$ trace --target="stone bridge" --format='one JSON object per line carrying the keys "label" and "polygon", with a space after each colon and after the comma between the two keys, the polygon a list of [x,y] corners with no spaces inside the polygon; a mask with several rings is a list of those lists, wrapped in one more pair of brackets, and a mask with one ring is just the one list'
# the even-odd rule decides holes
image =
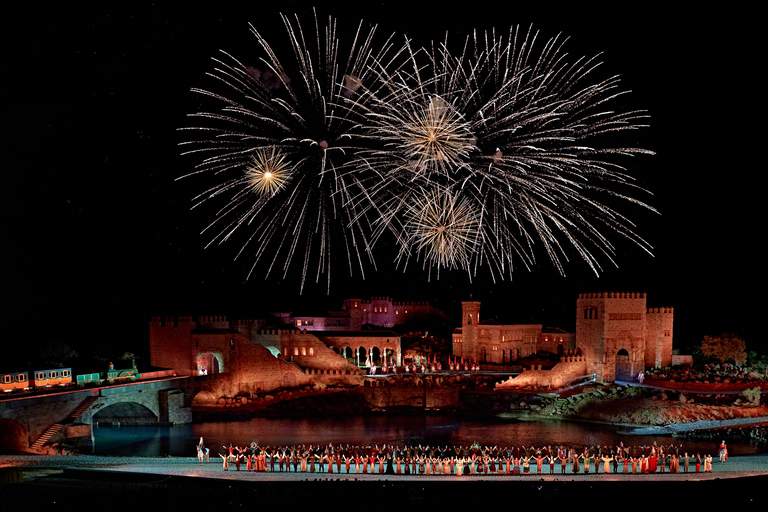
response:
{"label": "stone bridge", "polygon": [[15,397],[10,395],[0,400],[0,450],[41,451],[46,444],[57,442],[80,447],[92,447],[92,427],[100,425],[169,425],[192,422],[191,403],[199,392],[227,378],[226,373],[204,377],[175,377],[158,380],[135,382],[88,389],[73,388],[65,391]]}

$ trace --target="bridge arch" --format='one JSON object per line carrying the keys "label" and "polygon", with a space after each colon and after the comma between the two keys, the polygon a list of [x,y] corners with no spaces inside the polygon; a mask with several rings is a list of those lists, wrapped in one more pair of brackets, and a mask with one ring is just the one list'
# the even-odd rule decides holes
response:
{"label": "bridge arch", "polygon": [[4,418],[0,418],[0,450],[5,451],[21,451],[29,449],[29,432],[26,426],[20,422],[12,419]]}
{"label": "bridge arch", "polygon": [[219,396],[215,393],[209,389],[202,389],[194,395],[191,399],[192,406],[210,405],[217,403]]}
{"label": "bridge arch", "polygon": [[157,425],[159,421],[158,411],[154,411],[146,405],[132,401],[123,401],[110,404],[96,411],[92,415],[92,425]]}

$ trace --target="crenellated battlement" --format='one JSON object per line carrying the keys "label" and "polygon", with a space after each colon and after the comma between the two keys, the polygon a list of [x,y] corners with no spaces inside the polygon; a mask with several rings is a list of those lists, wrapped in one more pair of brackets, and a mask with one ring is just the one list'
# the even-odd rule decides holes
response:
{"label": "crenellated battlement", "polygon": [[188,324],[194,324],[194,319],[190,316],[152,316],[150,319],[150,325],[156,327],[177,327],[181,325]]}
{"label": "crenellated battlement", "polygon": [[578,298],[581,299],[645,299],[645,292],[594,292],[592,293],[583,293],[579,294]]}
{"label": "crenellated battlement", "polygon": [[232,325],[237,326],[250,326],[262,324],[266,323],[266,319],[255,319],[238,319],[231,321]]}
{"label": "crenellated battlement", "polygon": [[672,307],[659,307],[655,308],[647,308],[647,313],[654,314],[673,314],[674,312],[674,308]]}
{"label": "crenellated battlement", "polygon": [[202,325],[214,323],[224,323],[228,321],[226,316],[221,316],[214,315],[210,316],[198,316],[198,324]]}
{"label": "crenellated battlement", "polygon": [[308,334],[308,331],[306,329],[302,330],[292,329],[281,329],[271,328],[269,329],[260,329],[258,332],[259,335],[289,335]]}

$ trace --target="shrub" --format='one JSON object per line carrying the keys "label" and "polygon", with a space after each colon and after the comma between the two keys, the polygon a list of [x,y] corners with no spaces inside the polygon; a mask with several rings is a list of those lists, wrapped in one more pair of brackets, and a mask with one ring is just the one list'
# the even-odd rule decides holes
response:
{"label": "shrub", "polygon": [[742,391],[741,395],[753,406],[757,406],[760,404],[761,396],[762,396],[760,386],[755,388],[747,389]]}

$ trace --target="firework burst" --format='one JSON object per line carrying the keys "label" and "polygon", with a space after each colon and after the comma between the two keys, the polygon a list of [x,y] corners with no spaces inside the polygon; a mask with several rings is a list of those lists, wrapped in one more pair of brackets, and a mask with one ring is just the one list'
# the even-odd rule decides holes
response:
{"label": "firework burst", "polygon": [[[515,260],[530,268],[536,261],[536,253],[542,250],[561,273],[572,249],[598,274],[603,256],[613,262],[614,248],[610,241],[610,232],[628,238],[648,251],[649,245],[633,232],[631,223],[599,197],[624,200],[651,208],[615,189],[620,186],[633,187],[630,177],[614,157],[651,153],[643,149],[609,145],[611,134],[644,126],[646,114],[640,111],[614,112],[609,107],[620,95],[617,76],[593,81],[600,64],[596,58],[568,61],[559,37],[538,45],[538,33],[512,28],[506,38],[484,33],[467,39],[459,53],[450,53],[447,41],[428,50],[409,49],[410,65],[396,70],[379,69],[379,80],[386,85],[367,97],[367,132],[372,140],[381,140],[382,148],[368,151],[363,168],[374,168],[379,181],[369,187],[370,208],[377,210],[380,222],[377,239],[388,229],[400,240],[416,243],[416,251],[425,251],[424,239],[414,231],[416,224],[401,219],[414,213],[406,198],[413,197],[412,190],[439,186],[461,196],[463,206],[480,214],[478,243],[469,251],[459,244],[454,255],[426,258],[439,267],[450,261],[474,274],[480,266],[487,266],[496,277],[511,276]],[[432,254],[440,254],[452,247],[434,236]]]}
{"label": "firework burst", "polygon": [[503,37],[493,32],[468,36],[454,52],[447,40],[422,49],[408,40],[398,47],[392,36],[374,46],[375,27],[365,31],[359,26],[348,47],[340,45],[335,20],[306,32],[298,21],[283,16],[290,50],[286,60],[254,29],[260,60],[247,65],[224,53],[211,74],[217,88],[195,90],[214,106],[193,116],[200,122],[186,152],[203,160],[191,175],[211,177],[215,182],[197,198],[197,205],[221,201],[208,230],[217,244],[245,232],[240,255],[251,247],[255,258],[251,272],[262,261],[268,275],[280,267],[285,278],[294,266],[300,267],[302,286],[312,271],[317,281],[325,273],[330,290],[331,267],[343,262],[351,274],[358,269],[364,277],[364,259],[375,267],[374,252],[394,239],[400,250],[395,260],[405,267],[413,257],[430,270],[461,269],[473,277],[481,267],[488,267],[494,279],[510,276],[518,265],[531,268],[543,252],[560,272],[573,252],[598,273],[604,258],[615,263],[614,236],[625,237],[648,251],[649,245],[633,231],[633,223],[611,206],[618,200],[651,209],[623,189],[641,193],[617,158],[650,153],[646,150],[614,144],[621,132],[645,127],[646,113],[619,109],[618,100],[623,94],[616,76],[599,79],[599,58],[570,59],[559,36],[543,42],[535,31],[514,27]]}
{"label": "firework burst", "polygon": [[468,200],[448,190],[435,189],[429,192],[421,191],[409,202],[405,212],[405,231],[407,238],[402,241],[399,259],[408,260],[414,250],[417,258],[421,258],[425,267],[436,267],[438,279],[440,268],[453,269],[464,267],[480,244],[480,217]]}
{"label": "firework burst", "polygon": [[350,198],[356,186],[356,178],[346,170],[355,151],[350,131],[359,125],[356,110],[342,107],[359,87],[374,88],[369,71],[377,63],[384,62],[392,47],[389,38],[374,48],[375,26],[365,30],[361,24],[350,37],[349,47],[340,44],[336,22],[332,19],[322,28],[315,17],[313,30],[305,30],[299,20],[282,16],[290,51],[285,59],[252,27],[260,59],[247,64],[223,52],[211,74],[215,87],[194,90],[213,108],[193,115],[200,124],[186,129],[199,135],[184,143],[189,149],[184,153],[203,159],[194,172],[186,176],[211,177],[215,183],[196,199],[196,207],[208,203],[220,204],[213,221],[204,232],[213,234],[211,243],[220,243],[238,236],[242,244],[238,257],[250,249],[253,255],[252,273],[262,261],[268,275],[279,268],[285,278],[297,267],[303,286],[312,271],[316,281],[325,273],[330,287],[331,268],[344,262],[350,273],[364,270],[364,260],[370,254],[362,220]]}

